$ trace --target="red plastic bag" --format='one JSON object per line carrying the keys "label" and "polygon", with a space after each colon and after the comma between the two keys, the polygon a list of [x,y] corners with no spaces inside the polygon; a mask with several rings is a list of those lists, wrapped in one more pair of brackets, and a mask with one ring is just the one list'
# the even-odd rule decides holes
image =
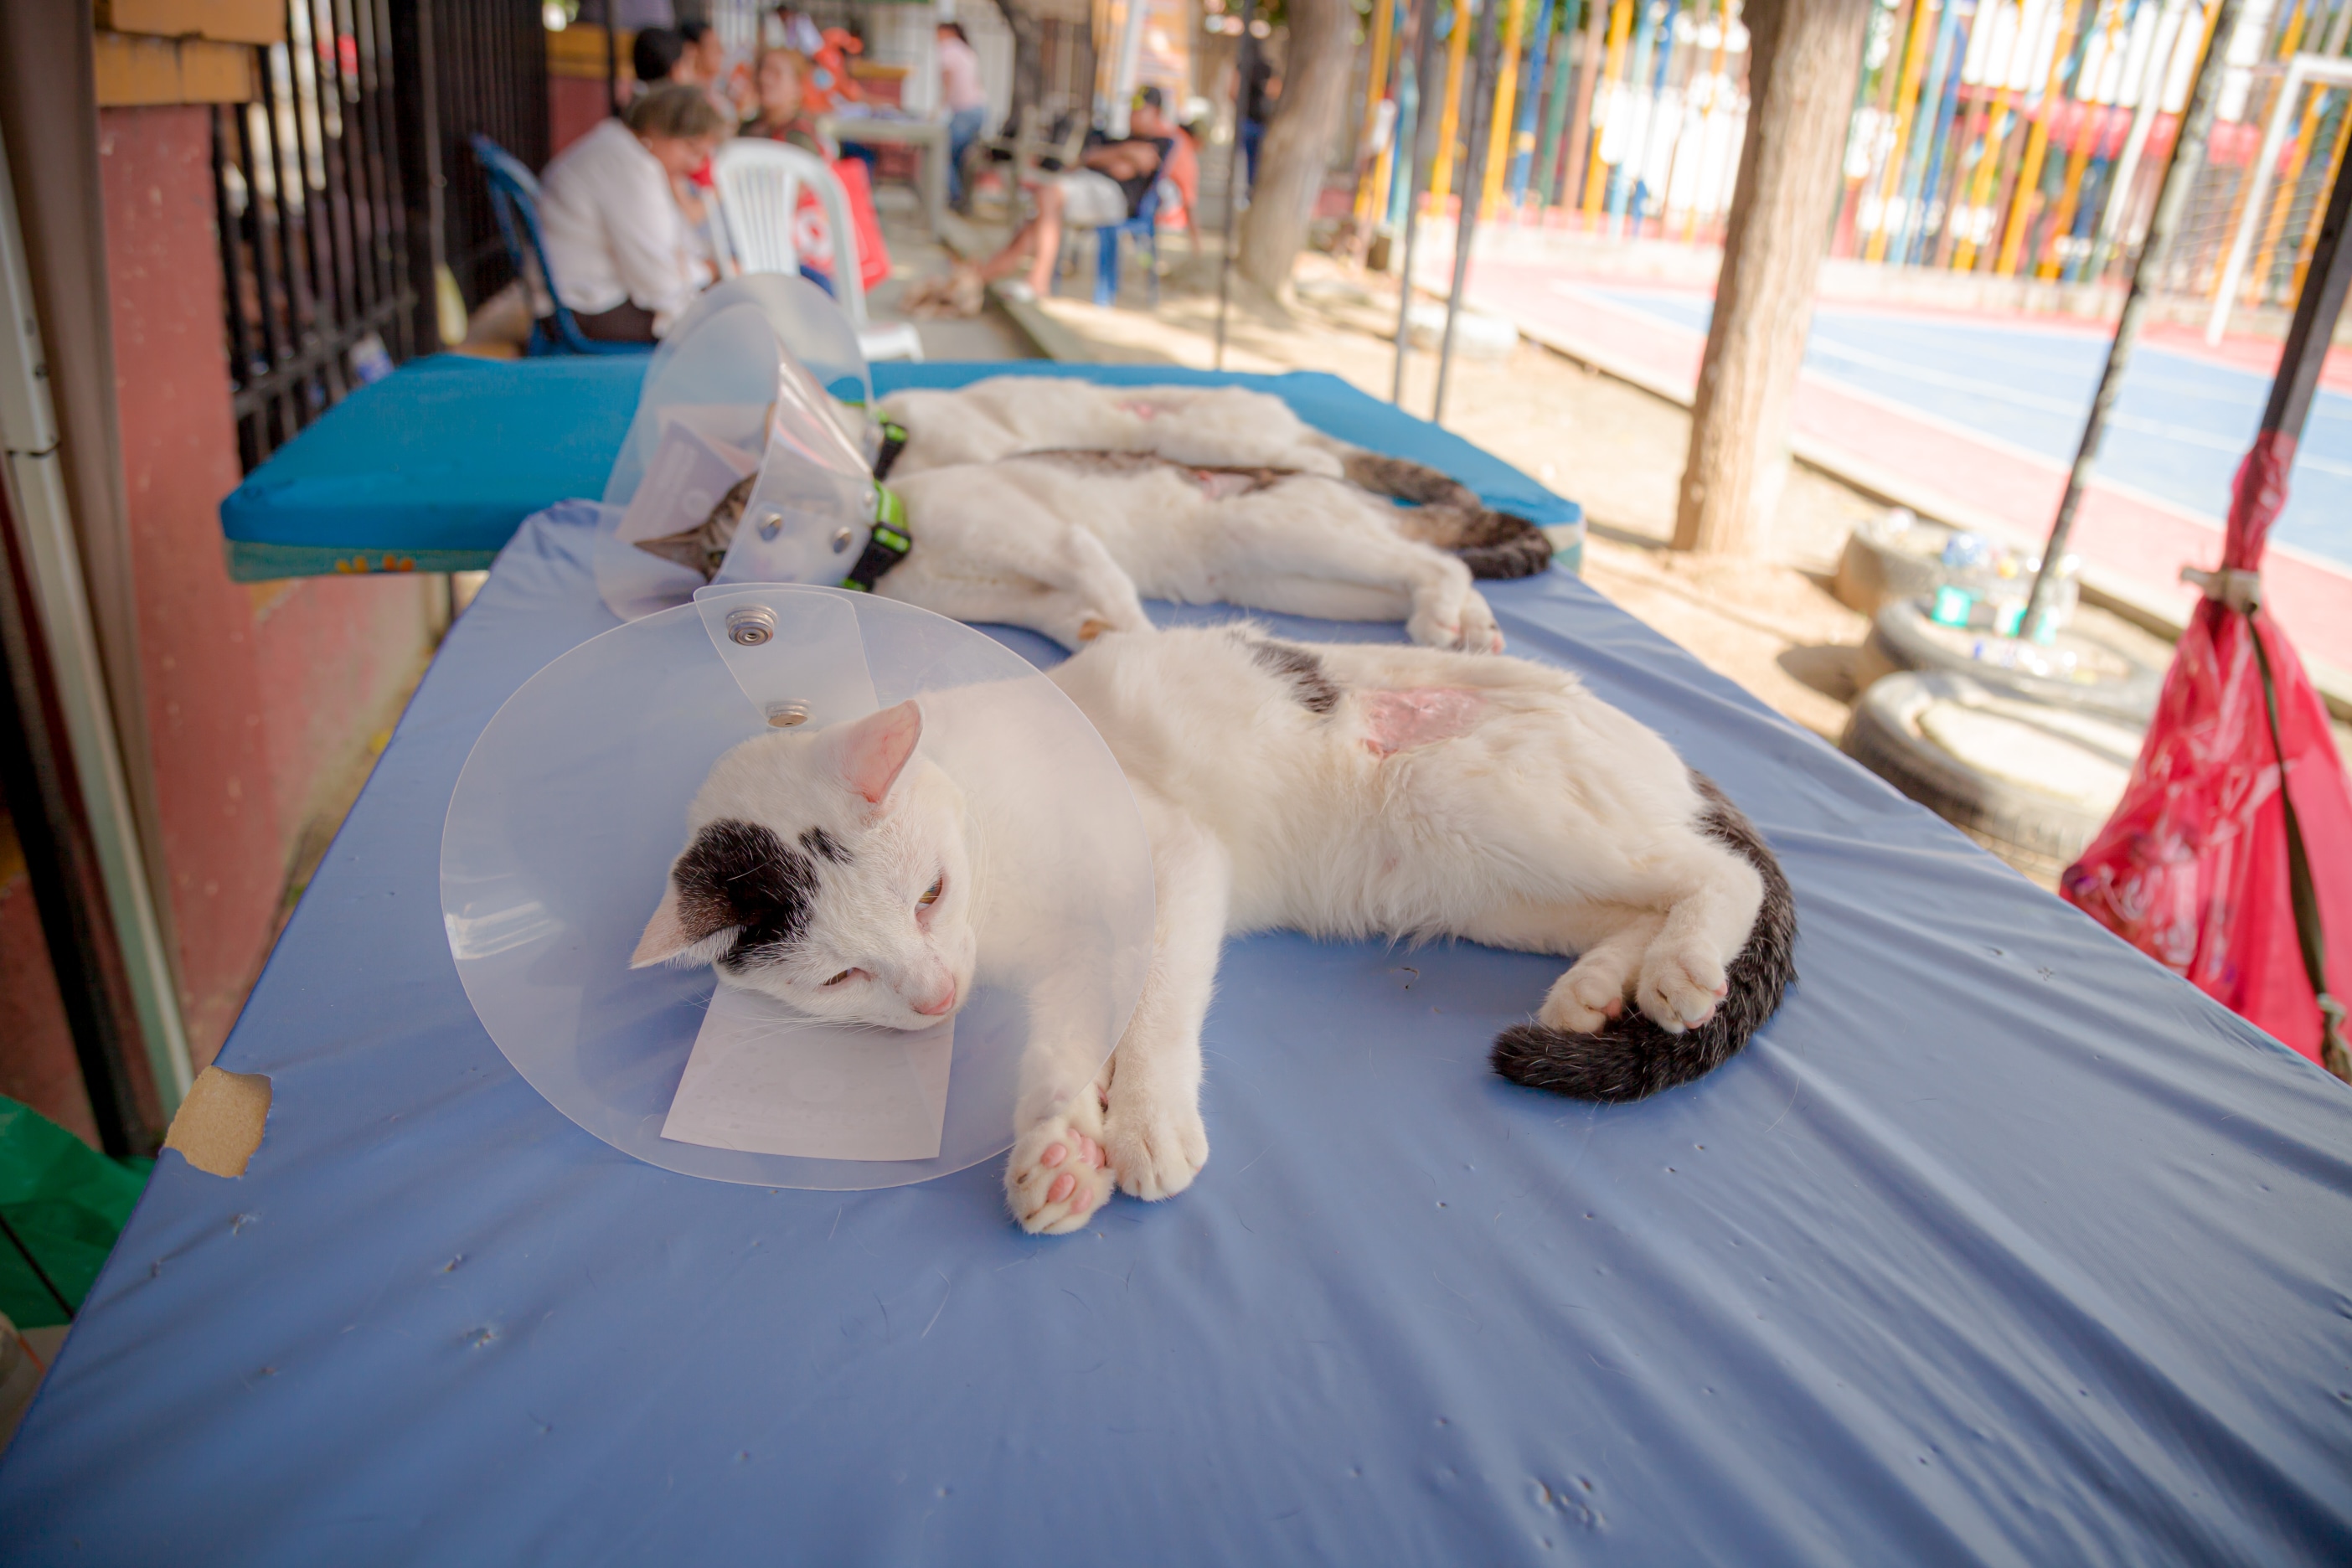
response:
{"label": "red plastic bag", "polygon": [[[862,160],[844,157],[831,164],[844,185],[856,234],[854,237],[861,286],[869,292],[890,275],[891,263],[874,205],[867,170]],[[829,221],[816,192],[803,186],[794,212],[794,249],[802,262],[829,278],[835,275],[835,246]]]}
{"label": "red plastic bag", "polygon": [[[2338,998],[2352,991],[2352,793],[2321,701],[2276,622],[2206,598],[2181,638],[2139,757],[2116,812],[2061,881],[2064,897],[2226,1005],[2316,1062],[2323,1020],[2303,963],[2291,898],[2279,762],[2281,752],[2322,915],[2328,987]],[[2243,571],[2257,570],[2270,526],[2284,502],[2294,443],[2265,436],[2247,457],[2237,476],[2222,565]],[[2252,637],[2258,630],[2268,656],[2279,710],[2275,750]]]}

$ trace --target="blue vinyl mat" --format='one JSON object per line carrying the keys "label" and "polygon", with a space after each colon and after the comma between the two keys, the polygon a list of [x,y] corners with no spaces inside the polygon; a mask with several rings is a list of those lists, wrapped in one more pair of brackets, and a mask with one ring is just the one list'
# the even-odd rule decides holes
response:
{"label": "blue vinyl mat", "polygon": [[[556,357],[497,363],[446,353],[411,363],[383,381],[356,390],[253,472],[219,507],[232,575],[240,580],[341,573],[473,570],[488,566],[525,517],[562,499],[599,498],[631,418],[647,361],[644,356]],[[908,386],[953,386],[998,374],[1075,376],[1117,384],[1237,383],[1281,395],[1302,419],[1328,432],[1443,468],[1480,492],[1490,505],[1549,526],[1580,521],[1581,510],[1467,442],[1321,373],[1227,376],[1170,366],[1064,365],[1044,361],[891,363],[873,367],[877,396]]]}
{"label": "blue vinyl mat", "polygon": [[[591,584],[584,508],[526,525],[448,640],[262,975],[222,1061],[274,1083],[267,1136],[241,1180],[203,1175],[168,1152],[0,1472],[0,1558],[10,1563],[2346,1563],[2352,1535],[2352,1092],[2147,962],[1561,572],[1487,587],[1515,652],[1567,666],[1669,738],[1751,813],[1782,858],[1798,899],[1800,984],[1750,1048],[1703,1082],[1633,1106],[1599,1110],[1512,1087],[1485,1068],[1489,1038],[1536,1006],[1561,962],[1456,944],[1410,950],[1268,934],[1230,943],[1205,1037],[1210,1162],[1192,1191],[1159,1205],[1117,1198],[1077,1237],[1027,1238],[1006,1217],[994,1163],[919,1186],[847,1195],[708,1184],[630,1161],[554,1112],[507,1064],[471,1014],[443,942],[436,877],[442,812],[470,744],[502,700],[543,664],[613,624]],[[1397,628],[1272,619],[1290,635],[1393,640]]]}

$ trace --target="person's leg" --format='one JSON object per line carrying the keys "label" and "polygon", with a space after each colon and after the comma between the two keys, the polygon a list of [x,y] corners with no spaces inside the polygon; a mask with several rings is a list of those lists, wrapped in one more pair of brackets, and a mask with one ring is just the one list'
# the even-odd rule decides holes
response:
{"label": "person's leg", "polygon": [[1037,215],[1031,227],[1032,257],[1028,281],[1034,294],[1042,299],[1051,292],[1054,269],[1058,260],[1066,194],[1058,181],[1042,185],[1037,189]]}
{"label": "person's leg", "polygon": [[949,131],[949,189],[950,201],[960,206],[965,198],[963,164],[967,153],[978,137],[983,123],[985,110],[972,109],[955,111],[950,117]]}
{"label": "person's leg", "polygon": [[1048,180],[1031,187],[1037,207],[1036,216],[1019,229],[1001,250],[980,264],[977,270],[984,283],[1008,277],[1020,268],[1024,258],[1034,251],[1038,259],[1031,268],[1033,289],[1042,295],[1047,290],[1060,237],[1064,193],[1057,182]]}
{"label": "person's leg", "polygon": [[[1037,226],[1037,220],[1033,218],[1016,230],[1003,247],[977,265],[976,270],[982,282],[992,282],[1009,276],[1020,268],[1026,257],[1032,237]],[[1039,196],[1041,210],[1045,197],[1041,190]]]}

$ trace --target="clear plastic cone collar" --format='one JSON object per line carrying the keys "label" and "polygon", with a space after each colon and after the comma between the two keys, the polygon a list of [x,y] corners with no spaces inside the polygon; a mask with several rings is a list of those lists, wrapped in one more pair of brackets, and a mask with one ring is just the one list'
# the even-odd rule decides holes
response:
{"label": "clear plastic cone collar", "polygon": [[1148,969],[1154,919],[1150,847],[1130,790],[1100,738],[1055,686],[1013,652],[968,627],[906,605],[826,587],[720,587],[583,643],[532,678],[496,714],[470,753],[447,809],[440,865],[445,925],[457,973],[485,1028],[511,1063],[557,1110],[616,1149],[678,1173],[753,1184],[845,1190],[897,1185],[961,1170],[1008,1149],[1024,1072],[1098,1069],[1127,1024]]}
{"label": "clear plastic cone collar", "polygon": [[810,342],[832,384],[870,399],[854,334],[822,292],[803,279],[739,279],[711,290],[690,310],[651,359],[631,427],[608,480],[594,563],[600,595],[625,621],[686,602],[708,584],[761,582],[839,584],[860,560],[885,501],[870,470],[879,437],[865,407],[845,405],[822,385],[792,345]]}

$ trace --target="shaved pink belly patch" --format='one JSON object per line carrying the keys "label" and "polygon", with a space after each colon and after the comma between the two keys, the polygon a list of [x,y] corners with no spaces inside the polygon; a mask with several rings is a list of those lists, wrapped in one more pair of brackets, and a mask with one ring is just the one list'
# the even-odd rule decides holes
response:
{"label": "shaved pink belly patch", "polygon": [[1384,756],[1463,735],[1476,726],[1486,707],[1482,694],[1466,689],[1434,688],[1401,690],[1366,690],[1356,693],[1364,725],[1363,745],[1377,756]]}

